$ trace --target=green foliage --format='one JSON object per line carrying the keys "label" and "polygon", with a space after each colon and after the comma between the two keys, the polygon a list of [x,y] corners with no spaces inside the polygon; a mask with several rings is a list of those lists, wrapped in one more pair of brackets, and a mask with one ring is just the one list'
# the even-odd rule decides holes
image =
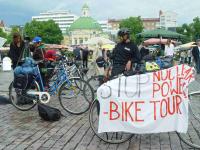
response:
{"label": "green foliage", "polygon": [[192,26],[194,39],[199,39],[200,37],[200,18],[198,17],[197,17],[193,19],[193,23],[190,25]]}
{"label": "green foliage", "polygon": [[7,42],[5,43],[11,43],[12,41],[12,37],[14,33],[18,33],[19,31],[19,27],[15,26],[13,28],[12,26],[11,33],[7,35]]}
{"label": "green foliage", "polygon": [[44,43],[53,44],[60,44],[63,39],[62,33],[59,27],[53,20],[45,21],[37,21],[33,20],[32,22],[26,24],[24,28],[24,33],[30,37],[32,39],[36,36],[41,36],[43,40]]}
{"label": "green foliage", "polygon": [[141,33],[143,30],[143,25],[142,21],[140,17],[129,17],[129,18],[122,20],[122,22],[120,24],[120,28],[128,28],[130,30],[131,34],[131,40],[137,43],[141,42],[141,39],[136,38],[136,34]]}
{"label": "green foliage", "polygon": [[7,36],[7,34],[2,30],[4,29],[0,28],[0,37],[6,38]]}
{"label": "green foliage", "polygon": [[200,19],[199,17],[195,17],[197,18],[194,18],[192,23],[190,24],[186,24],[186,23],[181,26],[182,27],[177,27],[176,30],[177,32],[182,34],[186,36],[182,41],[184,43],[190,42],[191,41],[195,41],[195,40],[200,38]]}

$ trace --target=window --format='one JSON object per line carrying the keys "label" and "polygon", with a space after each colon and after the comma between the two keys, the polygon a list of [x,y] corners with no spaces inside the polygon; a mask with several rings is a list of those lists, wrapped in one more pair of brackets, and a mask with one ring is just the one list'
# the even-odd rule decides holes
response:
{"label": "window", "polygon": [[81,37],[79,40],[80,45],[81,44],[83,43],[83,39]]}
{"label": "window", "polygon": [[75,37],[74,42],[75,40],[75,45],[77,45],[77,39]]}

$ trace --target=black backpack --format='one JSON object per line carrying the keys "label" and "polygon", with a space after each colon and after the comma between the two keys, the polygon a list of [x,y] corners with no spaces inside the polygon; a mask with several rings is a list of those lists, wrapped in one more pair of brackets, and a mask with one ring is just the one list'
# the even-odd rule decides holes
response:
{"label": "black backpack", "polygon": [[61,117],[62,115],[59,109],[54,108],[46,105],[44,104],[39,103],[38,105],[38,109],[39,115],[43,120],[48,121],[58,121]]}

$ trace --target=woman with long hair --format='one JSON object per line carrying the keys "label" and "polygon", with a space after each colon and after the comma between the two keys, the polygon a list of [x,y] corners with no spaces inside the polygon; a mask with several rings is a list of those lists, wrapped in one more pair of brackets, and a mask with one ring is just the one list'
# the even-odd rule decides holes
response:
{"label": "woman with long hair", "polygon": [[22,39],[21,35],[18,33],[14,33],[13,35],[13,39],[10,45],[10,50],[8,56],[11,58],[12,62],[12,67],[14,70],[17,66],[19,62],[23,56],[21,55],[23,55],[24,47],[25,45],[23,40]]}

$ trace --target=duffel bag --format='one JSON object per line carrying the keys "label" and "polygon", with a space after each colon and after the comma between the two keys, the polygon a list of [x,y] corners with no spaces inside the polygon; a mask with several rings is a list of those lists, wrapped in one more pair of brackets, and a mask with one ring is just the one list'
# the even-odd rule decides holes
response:
{"label": "duffel bag", "polygon": [[60,110],[46,105],[44,104],[39,103],[38,105],[38,109],[39,115],[43,120],[48,121],[58,121],[61,117],[62,114],[61,114]]}

